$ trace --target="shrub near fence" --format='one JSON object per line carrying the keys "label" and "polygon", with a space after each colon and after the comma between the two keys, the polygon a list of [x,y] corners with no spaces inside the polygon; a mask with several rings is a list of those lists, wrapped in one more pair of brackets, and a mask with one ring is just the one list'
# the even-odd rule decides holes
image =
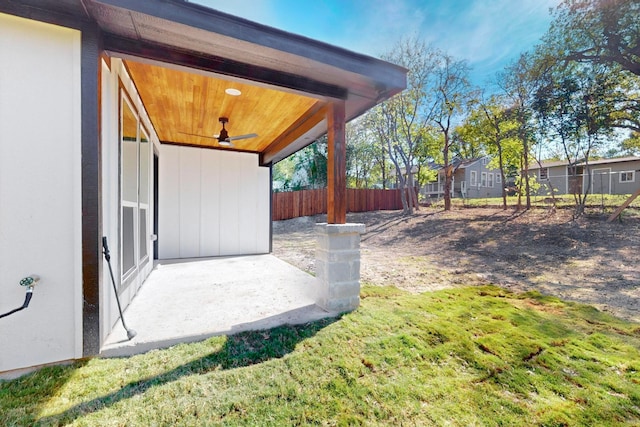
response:
{"label": "shrub near fence", "polygon": [[[306,190],[291,192],[272,193],[272,211],[273,221],[327,213],[327,189],[318,189],[316,190]],[[397,210],[402,208],[400,189],[347,189],[347,212],[360,212],[380,210]]]}

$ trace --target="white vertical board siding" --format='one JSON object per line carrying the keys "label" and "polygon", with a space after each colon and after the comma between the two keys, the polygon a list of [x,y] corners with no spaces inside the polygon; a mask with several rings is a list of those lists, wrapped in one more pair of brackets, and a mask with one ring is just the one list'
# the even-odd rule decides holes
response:
{"label": "white vertical board siding", "polygon": [[162,145],[160,156],[160,194],[159,255],[161,259],[268,253],[270,236],[269,229],[270,214],[268,169],[258,167],[258,156],[255,154]]}
{"label": "white vertical board siding", "polygon": [[180,257],[185,258],[200,256],[200,240],[201,194],[200,189],[201,175],[200,150],[181,150],[180,154],[179,205],[180,213],[179,224],[180,236],[179,234]]}
{"label": "white vertical board siding", "polygon": [[220,184],[221,190],[218,202],[220,211],[220,255],[232,255],[241,254],[239,240],[239,232],[240,224],[239,217],[240,187],[241,179],[240,175],[248,172],[239,170],[241,166],[240,155],[237,153],[230,152],[228,153],[220,153],[222,160],[220,166]]}
{"label": "white vertical board siding", "polygon": [[22,305],[26,289],[17,285],[20,279],[32,273],[41,275],[41,282],[35,289],[33,299],[27,309],[2,319],[0,323],[0,372],[81,357],[82,351],[81,134],[81,82],[80,77],[81,35],[78,31],[16,17],[0,14],[0,141],[0,314]]}
{"label": "white vertical board siding", "polygon": [[257,253],[257,226],[259,218],[255,214],[258,209],[257,163],[256,157],[252,156],[242,156],[238,158],[239,166],[237,175],[239,184],[238,189],[238,195],[239,199],[238,208],[238,248],[240,253]]}
{"label": "white vertical board siding", "polygon": [[201,183],[200,187],[201,191],[200,241],[200,254],[208,254],[208,256],[218,256],[220,253],[220,212],[219,208],[220,178],[220,170],[221,156],[217,155],[213,150],[201,150]]}
{"label": "white vertical board siding", "polygon": [[159,160],[159,224],[158,229],[159,257],[165,259],[176,258],[180,258],[180,155],[181,151],[179,147],[168,145],[162,145]]}

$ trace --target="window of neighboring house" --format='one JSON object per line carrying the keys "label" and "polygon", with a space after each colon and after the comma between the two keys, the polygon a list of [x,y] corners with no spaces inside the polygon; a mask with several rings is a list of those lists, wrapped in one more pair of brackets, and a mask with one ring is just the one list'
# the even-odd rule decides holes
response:
{"label": "window of neighboring house", "polygon": [[498,171],[498,173],[496,173],[495,177],[495,181],[498,185],[499,184],[501,183],[501,175]]}
{"label": "window of neighboring house", "polygon": [[486,187],[487,185],[487,174],[486,172],[482,172],[481,174],[481,178],[480,187]]}
{"label": "window of neighboring house", "polygon": [[620,182],[623,183],[634,182],[635,180],[635,171],[623,171],[621,172],[620,173]]}
{"label": "window of neighboring house", "polygon": [[547,180],[548,178],[548,168],[541,168],[539,171],[539,176],[540,180]]}
{"label": "window of neighboring house", "polygon": [[470,186],[472,187],[477,186],[477,172],[475,171],[471,171],[470,174]]}
{"label": "window of neighboring house", "polygon": [[486,157],[482,159],[482,163],[485,167],[489,162],[489,158]]}
{"label": "window of neighboring house", "polygon": [[487,177],[488,181],[488,187],[493,188],[494,186],[494,174],[492,173],[488,173]]}

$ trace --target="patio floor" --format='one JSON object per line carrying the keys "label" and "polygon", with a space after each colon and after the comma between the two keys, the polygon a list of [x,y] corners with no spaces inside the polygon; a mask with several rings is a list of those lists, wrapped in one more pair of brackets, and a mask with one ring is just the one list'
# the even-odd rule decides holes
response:
{"label": "patio floor", "polygon": [[106,357],[127,356],[186,342],[198,341],[215,335],[230,334],[248,330],[266,329],[285,324],[298,324],[316,320],[333,315],[315,305],[313,291],[316,278],[271,255],[248,256],[171,260],[158,261],[154,269],[123,314],[128,328],[135,330],[138,334],[131,341],[127,340],[126,333],[119,319],[101,350],[101,355]]}

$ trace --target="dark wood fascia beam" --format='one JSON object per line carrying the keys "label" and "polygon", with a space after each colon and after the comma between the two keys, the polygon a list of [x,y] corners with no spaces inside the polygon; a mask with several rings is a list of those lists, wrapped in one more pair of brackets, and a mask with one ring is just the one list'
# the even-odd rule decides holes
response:
{"label": "dark wood fascia beam", "polygon": [[102,53],[100,32],[96,26],[82,30],[81,71],[81,112],[82,196],[82,279],[83,357],[98,355],[101,346],[100,315],[100,291],[102,283],[102,255],[101,251],[102,223],[101,141],[100,102],[101,57]]}
{"label": "dark wood fascia beam", "polygon": [[0,1],[0,12],[29,19],[80,30],[86,28],[87,24],[91,24],[95,25],[95,23],[87,17],[82,8],[75,10],[68,9],[64,10],[57,4],[57,0],[49,0],[29,1],[22,0],[18,1],[12,0]]}
{"label": "dark wood fascia beam", "polygon": [[398,79],[404,79],[407,71],[403,67],[386,62],[380,59],[358,53],[336,46],[254,22],[237,16],[232,15],[192,2],[181,0],[148,1],[132,0],[90,0],[93,2],[124,9],[207,31],[283,52],[359,74],[389,85],[401,84]]}
{"label": "dark wood fascia beam", "polygon": [[[265,165],[271,163],[273,159],[279,152],[298,139],[326,118],[326,103],[318,101],[288,128],[262,152],[260,160],[260,165]],[[313,142],[310,139],[309,144]]]}
{"label": "dark wood fascia beam", "polygon": [[330,104],[327,111],[328,131],[327,186],[327,222],[330,224],[346,224],[346,170],[345,103],[342,101],[335,101]]}
{"label": "dark wood fascia beam", "polygon": [[200,54],[192,52],[178,50],[171,47],[138,40],[134,40],[111,34],[104,34],[104,41],[105,50],[186,67],[233,77],[298,91],[318,96],[345,100],[348,96],[348,90],[342,87],[313,80],[306,77],[227,59],[222,57]]}

